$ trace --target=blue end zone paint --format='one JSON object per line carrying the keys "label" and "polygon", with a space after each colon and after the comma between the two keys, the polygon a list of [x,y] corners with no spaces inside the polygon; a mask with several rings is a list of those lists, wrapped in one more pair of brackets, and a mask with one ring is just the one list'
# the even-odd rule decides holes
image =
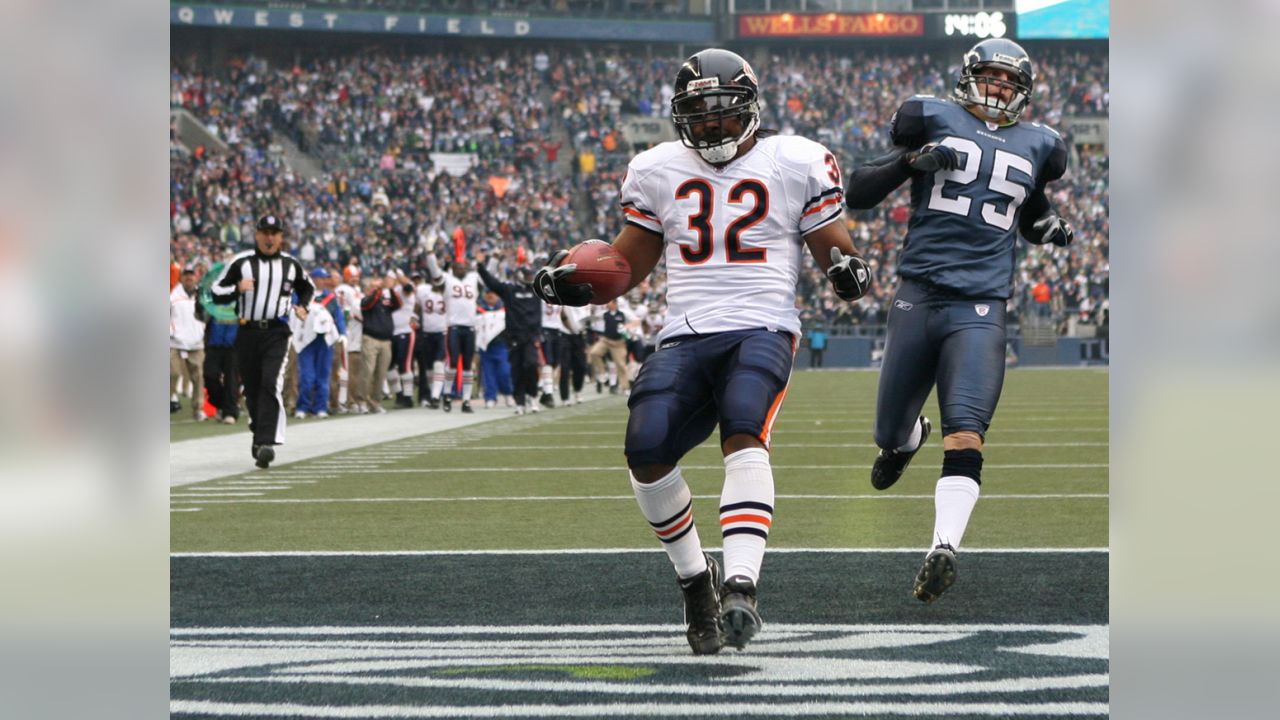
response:
{"label": "blue end zone paint", "polygon": [[[431,625],[672,623],[679,619],[680,601],[672,570],[664,555],[630,553],[623,555],[548,555],[284,557],[218,558],[183,557],[171,558],[171,623],[173,627],[308,625]],[[959,580],[943,599],[928,608],[910,597],[911,582],[924,553],[801,553],[766,555],[760,587],[760,605],[767,622],[796,623],[1108,623],[1108,554],[1100,553],[959,554]]]}

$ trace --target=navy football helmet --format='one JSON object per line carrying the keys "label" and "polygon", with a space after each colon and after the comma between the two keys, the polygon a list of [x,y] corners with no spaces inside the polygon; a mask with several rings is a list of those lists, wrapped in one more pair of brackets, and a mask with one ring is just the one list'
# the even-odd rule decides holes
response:
{"label": "navy football helmet", "polygon": [[[671,102],[673,121],[685,146],[695,150],[709,163],[720,164],[733,159],[740,144],[755,133],[760,123],[758,81],[750,66],[741,56],[723,49],[706,49],[689,57],[679,69],[674,84],[675,94]],[[740,130],[731,134],[725,126],[725,120],[737,120]]]}
{"label": "navy football helmet", "polygon": [[[980,109],[989,121],[1005,124],[1016,122],[1030,100],[1033,90],[1034,74],[1032,62],[1024,49],[1015,42],[1005,39],[989,39],[978,43],[964,54],[961,75],[954,91],[955,100],[969,107]],[[1006,102],[997,94],[986,95],[978,88],[980,83],[1012,89],[1012,98]],[[1001,69],[1014,75],[1015,80],[1011,81],[989,77],[978,78],[980,71],[988,68]]]}

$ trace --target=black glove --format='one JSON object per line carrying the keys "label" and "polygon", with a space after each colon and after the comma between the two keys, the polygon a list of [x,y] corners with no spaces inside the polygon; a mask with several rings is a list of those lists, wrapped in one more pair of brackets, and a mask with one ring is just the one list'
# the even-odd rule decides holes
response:
{"label": "black glove", "polygon": [[951,147],[935,143],[930,143],[923,146],[918,150],[907,153],[904,158],[909,167],[914,171],[927,174],[942,170],[950,171],[960,166],[960,160],[959,153]]}
{"label": "black glove", "polygon": [[534,276],[532,286],[536,295],[548,304],[580,307],[590,304],[593,291],[589,283],[569,283],[565,278],[577,269],[577,264],[557,266],[568,254],[568,250],[560,250],[549,260],[548,264],[540,268]]}
{"label": "black glove", "polygon": [[1066,247],[1074,241],[1074,232],[1069,223],[1054,213],[1048,213],[1033,223],[1032,230],[1036,237],[1027,239],[1037,245],[1052,242],[1055,246]]}
{"label": "black glove", "polygon": [[836,294],[843,300],[852,301],[859,299],[868,291],[871,285],[871,269],[867,262],[861,257],[857,255],[844,255],[838,247],[831,247],[831,254],[832,265],[826,272]]}

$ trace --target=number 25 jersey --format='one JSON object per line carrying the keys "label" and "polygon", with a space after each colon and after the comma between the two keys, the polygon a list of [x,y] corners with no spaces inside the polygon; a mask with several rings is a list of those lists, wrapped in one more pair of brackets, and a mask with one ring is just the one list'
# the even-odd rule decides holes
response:
{"label": "number 25 jersey", "polygon": [[1064,175],[1068,149],[1058,133],[1045,125],[1023,122],[1002,126],[982,121],[954,100],[915,95],[902,104],[891,120],[891,135],[894,145],[915,149],[927,143],[940,143],[956,150],[961,160],[958,169],[917,176],[911,182],[912,213],[897,270],[902,277],[924,280],[966,297],[1008,298],[1011,294],[1018,221],[1022,205],[1032,191]]}
{"label": "number 25 jersey", "polygon": [[840,172],[834,156],[823,146],[800,136],[762,136],[745,155],[716,169],[680,142],[662,143],[634,157],[621,187],[620,202],[626,222],[661,236],[665,242],[668,311],[658,342],[674,336],[756,328],[786,331],[798,337],[800,328],[795,293],[803,245],[801,237],[843,217],[843,193]]}

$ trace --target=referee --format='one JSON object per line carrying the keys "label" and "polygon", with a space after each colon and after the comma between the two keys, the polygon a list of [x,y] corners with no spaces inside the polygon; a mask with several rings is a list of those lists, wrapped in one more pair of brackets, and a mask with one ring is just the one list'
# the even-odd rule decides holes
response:
{"label": "referee", "polygon": [[[251,453],[259,468],[267,468],[276,455],[272,446],[284,443],[286,416],[283,407],[282,390],[290,333],[288,314],[291,308],[304,321],[314,293],[314,287],[298,261],[283,251],[284,231],[282,220],[276,215],[269,214],[260,218],[256,226],[254,250],[243,252],[233,257],[211,289],[213,301],[224,304],[235,302],[241,326],[236,338],[235,345],[253,437]],[[299,300],[295,307],[292,301],[294,292]]]}

